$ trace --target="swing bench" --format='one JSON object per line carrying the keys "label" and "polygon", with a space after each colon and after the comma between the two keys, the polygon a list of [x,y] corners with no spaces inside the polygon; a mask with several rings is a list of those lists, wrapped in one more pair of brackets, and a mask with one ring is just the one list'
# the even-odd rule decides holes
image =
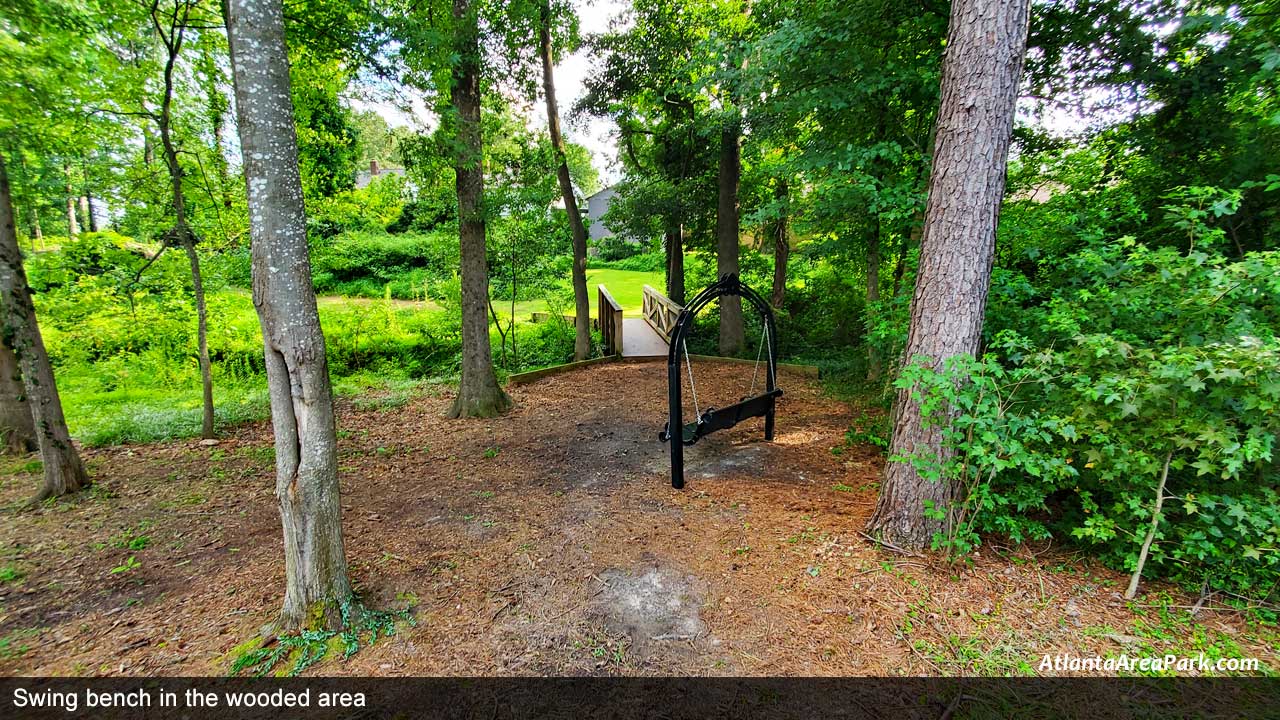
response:
{"label": "swing bench", "polygon": [[[784,393],[776,384],[777,352],[775,341],[775,320],[770,306],[735,274],[727,274],[699,293],[681,311],[674,325],[669,342],[668,365],[669,418],[659,436],[661,442],[670,442],[673,489],[684,488],[683,447],[717,431],[732,428],[742,421],[757,417],[765,418],[765,439],[772,441],[774,433],[776,399]],[[709,408],[703,412],[699,407],[692,366],[686,341],[696,315],[714,300],[726,296],[740,296],[760,315],[762,329],[761,338],[748,395],[736,403],[722,408]],[[681,354],[689,376],[689,382],[696,418],[687,424],[683,422],[681,367]],[[766,361],[763,394],[754,395],[762,359]],[[680,427],[680,438],[674,439],[672,427]]]}

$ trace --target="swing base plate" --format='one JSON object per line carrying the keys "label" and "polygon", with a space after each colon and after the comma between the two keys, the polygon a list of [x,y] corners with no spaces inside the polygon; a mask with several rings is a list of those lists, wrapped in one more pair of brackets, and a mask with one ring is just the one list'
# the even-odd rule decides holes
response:
{"label": "swing base plate", "polygon": [[[763,394],[744,399],[737,403],[721,408],[708,408],[697,420],[683,425],[681,435],[682,445],[694,445],[699,439],[717,431],[731,428],[743,421],[751,418],[767,416],[774,411],[776,399],[784,394],[781,388]],[[660,442],[668,442],[671,438],[669,420],[659,435]]]}

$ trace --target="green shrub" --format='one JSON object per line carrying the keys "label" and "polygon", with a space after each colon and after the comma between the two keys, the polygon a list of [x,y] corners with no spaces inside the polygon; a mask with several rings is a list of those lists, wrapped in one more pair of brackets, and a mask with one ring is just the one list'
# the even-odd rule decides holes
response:
{"label": "green shrub", "polygon": [[319,293],[346,294],[367,297],[382,297],[390,287],[391,298],[421,300],[434,295],[432,287],[436,281],[448,277],[457,271],[459,261],[457,236],[446,232],[423,234],[409,233],[398,235],[378,232],[348,232],[312,243],[312,265],[313,283]]}
{"label": "green shrub", "polygon": [[609,268],[621,270],[644,272],[664,272],[666,260],[664,252],[660,249],[642,251],[614,260],[607,260],[602,252],[600,258],[591,262],[591,267]]}
{"label": "green shrub", "polygon": [[1020,288],[1013,297],[1039,297],[1019,313],[994,308],[1018,327],[998,333],[985,360],[957,358],[939,372],[917,363],[907,368],[897,384],[921,397],[925,414],[941,427],[954,456],[941,465],[936,457],[903,457],[929,478],[948,478],[964,488],[963,500],[951,507],[956,535],[938,539],[939,545],[963,552],[976,545],[983,531],[1020,540],[1058,535],[1093,547],[1108,563],[1131,572],[1152,519],[1160,480],[1167,473],[1165,496],[1145,574],[1242,592],[1273,585],[1280,577],[1280,468],[1275,451],[1280,418],[1280,252],[1258,252],[1233,262],[1215,250],[1217,236],[1201,227],[1194,250],[1152,249],[1128,239],[1089,246],[1056,263],[1067,280],[1042,294]]}
{"label": "green shrub", "polygon": [[[604,262],[611,263],[622,261],[643,254],[650,254],[650,243],[628,241],[623,235],[613,234],[592,242],[592,247],[596,249],[598,257]],[[619,269],[634,269],[615,266]],[[663,268],[660,263],[658,269]]]}

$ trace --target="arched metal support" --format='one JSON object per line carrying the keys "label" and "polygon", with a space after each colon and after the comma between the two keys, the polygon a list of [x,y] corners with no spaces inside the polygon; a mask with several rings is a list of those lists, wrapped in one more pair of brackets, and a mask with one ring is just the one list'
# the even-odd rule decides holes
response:
{"label": "arched metal support", "polygon": [[[743,283],[736,274],[727,274],[699,293],[684,308],[676,321],[669,345],[668,360],[669,418],[665,428],[659,435],[660,440],[671,443],[672,488],[684,488],[683,446],[693,444],[702,437],[715,431],[730,428],[744,420],[755,417],[765,417],[765,440],[773,440],[775,420],[775,401],[783,393],[776,385],[777,352],[775,320],[771,307],[760,295]],[[767,343],[767,367],[764,393],[721,409],[709,408],[691,423],[683,424],[680,370],[681,355],[697,314],[713,301],[723,296],[741,296],[760,314]]]}

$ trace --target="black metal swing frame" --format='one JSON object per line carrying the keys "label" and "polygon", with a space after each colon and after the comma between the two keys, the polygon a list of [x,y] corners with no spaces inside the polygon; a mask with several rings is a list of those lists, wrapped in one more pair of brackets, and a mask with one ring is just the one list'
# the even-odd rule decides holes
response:
{"label": "black metal swing frame", "polygon": [[[659,436],[660,441],[670,442],[672,488],[684,488],[684,469],[683,448],[716,431],[731,428],[744,420],[756,417],[765,417],[765,439],[771,441],[774,436],[776,399],[784,393],[776,386],[777,370],[777,355],[775,319],[771,308],[758,293],[743,283],[736,274],[726,274],[696,295],[680,312],[670,338],[668,356],[669,419]],[[764,393],[743,399],[737,403],[721,408],[709,408],[689,424],[683,423],[682,388],[680,363],[682,352],[687,357],[686,340],[697,314],[713,301],[726,296],[738,296],[746,300],[760,316],[767,347],[767,364]],[[680,438],[674,438],[670,429],[680,427]],[[692,368],[690,364],[690,381],[693,388]]]}

